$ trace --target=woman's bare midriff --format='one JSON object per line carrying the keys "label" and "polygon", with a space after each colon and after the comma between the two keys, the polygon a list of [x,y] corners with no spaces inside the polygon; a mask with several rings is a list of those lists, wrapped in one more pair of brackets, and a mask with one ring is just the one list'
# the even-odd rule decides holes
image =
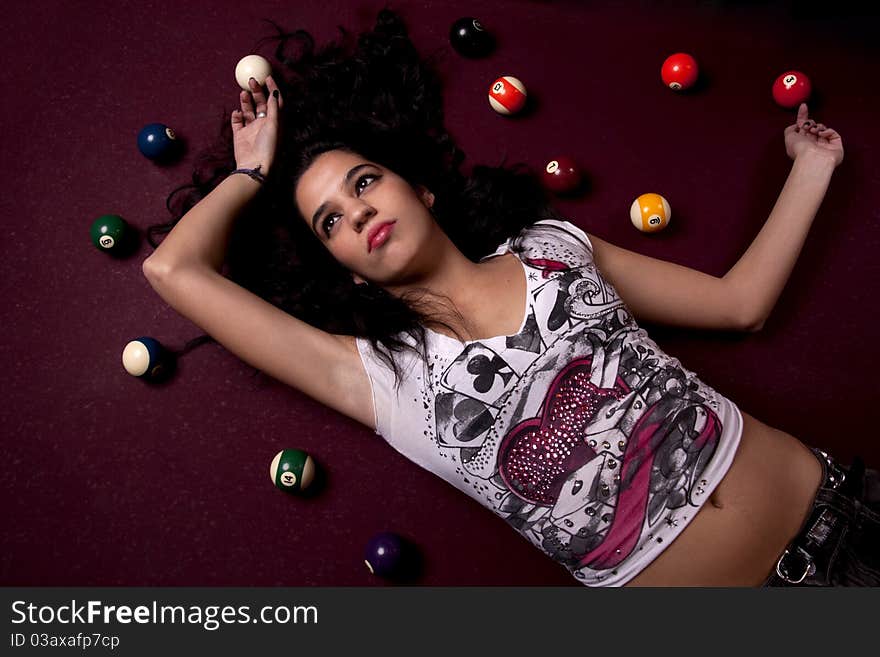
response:
{"label": "woman's bare midriff", "polygon": [[772,428],[742,411],[744,425],[741,441],[731,467],[711,496],[684,531],[645,569],[625,586],[760,586],[774,568],[778,558],[806,520],[822,479],[822,466],[810,450],[793,436]]}

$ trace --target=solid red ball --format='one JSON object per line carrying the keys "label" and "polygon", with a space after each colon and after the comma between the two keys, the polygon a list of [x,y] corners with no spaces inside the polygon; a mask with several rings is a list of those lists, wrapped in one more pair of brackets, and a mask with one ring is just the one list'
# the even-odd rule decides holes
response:
{"label": "solid red ball", "polygon": [[693,86],[697,81],[699,72],[697,62],[691,55],[684,53],[677,53],[668,57],[664,62],[661,68],[661,76],[666,86],[676,91],[686,90]]}
{"label": "solid red ball", "polygon": [[581,176],[577,166],[572,158],[565,156],[561,156],[551,160],[546,164],[542,173],[542,180],[545,187],[553,192],[562,193],[572,192],[578,188],[581,182]]}
{"label": "solid red ball", "polygon": [[799,106],[802,102],[806,102],[810,96],[812,91],[812,85],[810,79],[803,73],[799,71],[791,70],[780,75],[773,84],[772,91],[773,98],[777,104],[784,108],[791,109]]}

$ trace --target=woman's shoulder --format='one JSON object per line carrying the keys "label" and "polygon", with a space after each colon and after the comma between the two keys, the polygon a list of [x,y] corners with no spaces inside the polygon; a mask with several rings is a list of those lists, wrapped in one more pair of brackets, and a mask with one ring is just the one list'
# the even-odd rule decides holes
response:
{"label": "woman's shoulder", "polygon": [[591,262],[593,258],[593,246],[587,233],[575,224],[565,219],[543,218],[528,225],[499,248],[505,247],[518,255],[525,263],[558,268],[562,267],[571,268],[582,266]]}

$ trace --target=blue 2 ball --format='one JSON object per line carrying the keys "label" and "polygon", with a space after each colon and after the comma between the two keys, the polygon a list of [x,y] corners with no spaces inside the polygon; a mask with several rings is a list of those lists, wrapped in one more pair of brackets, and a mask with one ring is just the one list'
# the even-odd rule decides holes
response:
{"label": "blue 2 ball", "polygon": [[165,348],[158,340],[147,336],[143,336],[129,342],[123,350],[122,361],[125,370],[131,375],[150,382],[161,382],[168,378],[174,369],[174,354]]}
{"label": "blue 2 ball", "polygon": [[152,123],[143,127],[138,135],[137,141],[140,152],[148,159],[159,162],[165,162],[174,158],[178,153],[180,143],[172,129],[161,123]]}

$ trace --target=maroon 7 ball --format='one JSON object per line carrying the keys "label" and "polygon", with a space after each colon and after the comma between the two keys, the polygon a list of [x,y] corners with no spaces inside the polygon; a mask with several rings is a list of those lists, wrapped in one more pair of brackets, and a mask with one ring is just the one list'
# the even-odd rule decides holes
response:
{"label": "maroon 7 ball", "polygon": [[545,187],[550,190],[557,193],[569,193],[575,191],[579,186],[581,182],[581,177],[576,164],[572,158],[565,156],[561,156],[548,162],[545,167],[542,173],[542,180]]}

